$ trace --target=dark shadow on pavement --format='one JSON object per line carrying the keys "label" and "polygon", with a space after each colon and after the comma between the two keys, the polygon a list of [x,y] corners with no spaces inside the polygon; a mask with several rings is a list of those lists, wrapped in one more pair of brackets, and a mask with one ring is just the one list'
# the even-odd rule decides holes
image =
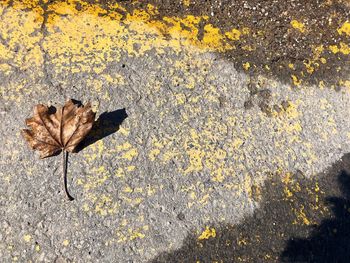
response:
{"label": "dark shadow on pavement", "polygon": [[128,117],[128,116],[124,107],[123,109],[119,109],[111,112],[103,112],[95,122],[90,132],[86,138],[80,143],[76,149],[76,153],[80,151],[92,144],[118,131],[120,126],[124,120]]}
{"label": "dark shadow on pavement", "polygon": [[[243,219],[241,223],[236,225],[228,223],[214,223],[208,226],[215,229],[215,235],[203,240],[198,239],[205,226],[201,229],[194,229],[184,240],[182,246],[178,249],[161,253],[151,261],[152,263],[167,262],[209,262],[296,262],[285,256],[293,256],[302,255],[297,262],[342,262],[345,257],[350,255],[349,233],[350,233],[348,213],[350,191],[350,154],[347,154],[323,174],[317,175],[309,179],[299,172],[291,176],[288,180],[282,179],[275,175],[260,189],[262,196],[259,200],[260,208],[256,210],[252,216]],[[328,259],[321,261],[317,261],[310,258],[310,250],[314,247],[314,253],[319,253],[318,259]],[[185,223],[190,220],[185,213],[181,220]],[[332,212],[328,207],[333,204],[334,219],[332,219]],[[294,242],[289,241],[296,236],[300,238]],[[336,227],[338,232],[333,232]]]}
{"label": "dark shadow on pavement", "polygon": [[315,227],[310,237],[306,238],[296,238],[290,239],[286,248],[281,257],[287,262],[330,262],[345,263],[350,262],[350,182],[350,174],[343,170],[338,177],[338,179],[342,193],[342,197],[330,197],[326,199],[330,206],[333,213],[332,217],[323,220],[320,225]]}

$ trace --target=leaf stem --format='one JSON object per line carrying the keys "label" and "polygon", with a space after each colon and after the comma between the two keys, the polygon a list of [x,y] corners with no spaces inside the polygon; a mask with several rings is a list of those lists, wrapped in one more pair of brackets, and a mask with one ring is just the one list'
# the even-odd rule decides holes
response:
{"label": "leaf stem", "polygon": [[67,152],[63,149],[62,151],[63,173],[64,187],[65,193],[67,197],[69,200],[70,201],[71,201],[75,199],[69,194],[67,184],[67,170],[68,156],[68,152]]}

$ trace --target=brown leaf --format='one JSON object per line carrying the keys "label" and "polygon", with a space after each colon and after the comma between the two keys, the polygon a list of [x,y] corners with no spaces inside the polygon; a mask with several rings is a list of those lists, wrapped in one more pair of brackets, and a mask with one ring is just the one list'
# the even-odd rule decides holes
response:
{"label": "brown leaf", "polygon": [[79,106],[72,101],[74,100],[68,100],[63,107],[54,112],[47,106],[40,104],[36,105],[34,109],[34,116],[30,118],[26,119],[26,125],[31,129],[23,129],[22,133],[32,149],[40,151],[40,158],[49,157],[61,151],[63,152],[62,157],[62,162],[64,185],[65,192],[69,200],[75,200],[69,193],[67,187],[67,152],[73,152],[76,147],[84,138],[88,134],[92,127],[95,119],[95,114],[92,110],[89,102],[84,106]]}
{"label": "brown leaf", "polygon": [[31,129],[26,129],[22,130],[22,134],[29,144],[32,149],[40,151],[40,157],[42,158],[49,157],[63,150],[69,152],[73,152],[76,147],[84,138],[92,128],[95,118],[95,113],[92,111],[90,103],[80,107],[71,100],[68,100],[63,107],[58,109],[55,113],[50,112],[50,108],[48,106],[40,104],[36,105],[34,109],[34,116],[30,118],[26,119],[26,124]]}

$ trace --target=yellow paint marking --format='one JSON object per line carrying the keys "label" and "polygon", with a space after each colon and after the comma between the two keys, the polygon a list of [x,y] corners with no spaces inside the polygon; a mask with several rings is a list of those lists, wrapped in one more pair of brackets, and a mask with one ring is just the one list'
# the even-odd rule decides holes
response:
{"label": "yellow paint marking", "polygon": [[216,232],[215,228],[211,228],[207,226],[206,227],[205,229],[198,238],[198,240],[203,240],[216,237]]}
{"label": "yellow paint marking", "polygon": [[241,32],[237,29],[232,29],[232,30],[225,33],[226,36],[231,40],[237,41],[240,40],[241,34]]}
{"label": "yellow paint marking", "polygon": [[294,85],[296,86],[300,86],[302,82],[302,79],[297,79],[299,78],[295,75],[291,75],[292,80]]}
{"label": "yellow paint marking", "polygon": [[347,43],[342,42],[341,41],[339,46],[335,45],[330,45],[329,48],[331,52],[335,54],[340,53],[344,54],[345,55],[346,55],[350,54],[350,49],[349,45],[345,44]]}
{"label": "yellow paint marking", "polygon": [[35,251],[38,252],[40,251],[40,246],[39,245],[35,245]]}
{"label": "yellow paint marking", "polygon": [[345,34],[348,36],[350,36],[350,22],[348,21],[347,21],[337,30],[340,35],[344,33]]}
{"label": "yellow paint marking", "polygon": [[303,33],[305,32],[305,25],[303,23],[296,20],[292,20],[290,23],[293,28],[298,30]]}
{"label": "yellow paint marking", "polygon": [[70,243],[70,241],[66,239],[62,242],[63,246],[68,246]]}
{"label": "yellow paint marking", "polygon": [[105,216],[109,214],[114,214],[116,213],[118,208],[118,204],[113,201],[112,197],[104,194],[96,198],[94,198],[95,200],[95,207],[94,211],[98,214],[102,216]]}
{"label": "yellow paint marking", "polygon": [[136,148],[132,148],[134,149],[131,149],[123,154],[121,157],[122,159],[126,159],[130,161],[135,157],[139,156],[138,155],[138,152]]}
{"label": "yellow paint marking", "polygon": [[295,65],[293,63],[289,63],[288,66],[290,69],[295,70]]}
{"label": "yellow paint marking", "polygon": [[136,166],[132,166],[134,165],[126,167],[126,170],[129,172],[134,171],[136,168]]}
{"label": "yellow paint marking", "polygon": [[233,142],[233,147],[236,149],[240,147],[244,142],[242,139],[238,138],[236,138]]}
{"label": "yellow paint marking", "polygon": [[251,66],[249,62],[245,62],[244,64],[243,62],[243,67],[246,71],[249,70],[249,69]]}
{"label": "yellow paint marking", "polygon": [[190,0],[183,0],[183,3],[187,8],[190,4]]}
{"label": "yellow paint marking", "polygon": [[30,242],[32,240],[32,236],[28,234],[27,234],[23,236],[23,240],[26,242]]}

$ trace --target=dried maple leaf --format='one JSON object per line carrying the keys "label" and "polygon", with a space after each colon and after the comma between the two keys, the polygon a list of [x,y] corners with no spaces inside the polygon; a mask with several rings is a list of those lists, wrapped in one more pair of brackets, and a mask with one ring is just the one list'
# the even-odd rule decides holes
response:
{"label": "dried maple leaf", "polygon": [[92,127],[95,119],[95,114],[92,110],[90,103],[80,106],[74,103],[73,100],[68,100],[63,107],[60,108],[54,113],[50,107],[40,104],[36,105],[34,109],[34,116],[30,118],[26,119],[26,125],[31,129],[23,129],[22,134],[29,144],[31,148],[40,152],[40,157],[44,158],[52,156],[62,151],[63,161],[63,168],[64,186],[67,197],[71,200],[74,200],[69,194],[67,187],[66,173],[67,171],[67,156],[66,152],[73,152],[76,147],[84,138],[88,134]]}

